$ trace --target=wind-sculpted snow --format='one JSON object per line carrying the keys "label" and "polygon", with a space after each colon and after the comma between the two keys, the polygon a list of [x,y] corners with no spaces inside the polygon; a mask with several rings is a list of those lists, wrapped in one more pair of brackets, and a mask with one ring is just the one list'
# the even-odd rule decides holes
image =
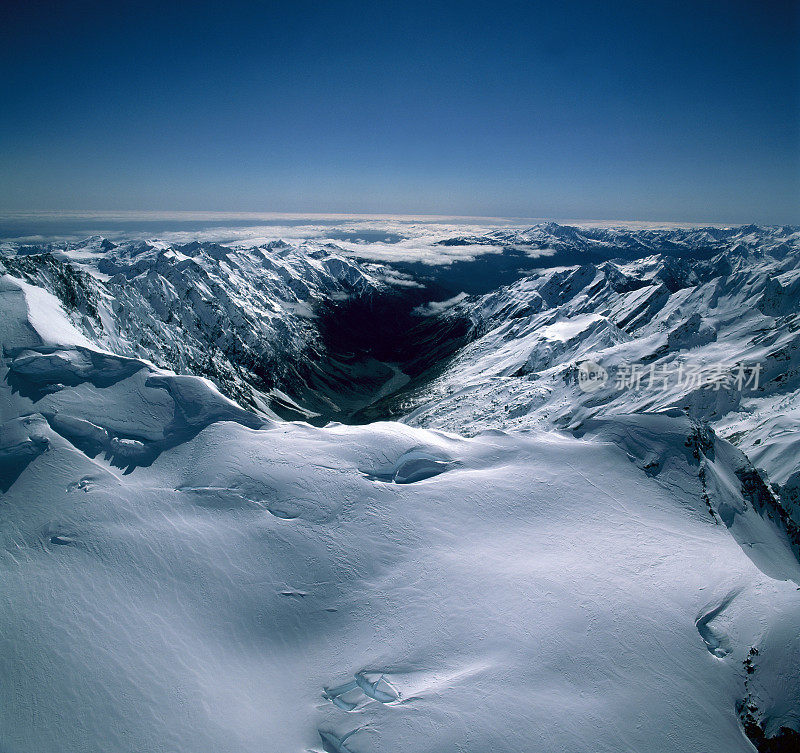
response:
{"label": "wind-sculpted snow", "polygon": [[[163,374],[145,362],[83,346],[87,339],[73,327],[66,313],[52,295],[37,287],[37,300],[44,301],[50,312],[47,327],[36,326],[26,307],[20,304],[13,278],[5,277],[6,288],[0,288],[0,312],[9,334],[2,345],[6,357],[2,368],[4,388],[2,457],[10,475],[25,459],[47,447],[48,440],[38,432],[43,419],[50,427],[78,448],[92,457],[101,454],[114,465],[128,469],[149,464],[165,449],[185,441],[210,424],[222,420],[237,421],[252,427],[262,426],[265,420],[246,411],[220,394],[212,384],[200,377]],[[17,413],[24,415],[35,412],[41,419],[33,423],[35,433],[24,439],[13,440],[20,427],[20,418],[6,418]]]}
{"label": "wind-sculpted snow", "polygon": [[[706,509],[693,453],[667,437],[659,477],[639,470],[607,435],[577,439],[545,433],[512,436],[493,432],[469,441],[394,424],[320,429],[299,423],[256,429],[221,420],[124,476],[100,457],[88,457],[38,419],[37,430],[50,444],[23,469],[6,493],[2,509],[5,654],[0,704],[4,746],[11,750],[92,750],[179,751],[347,750],[362,753],[407,749],[430,752],[452,749],[518,751],[535,739],[541,750],[747,751],[735,705],[744,693],[742,662],[773,622],[800,613],[800,570],[795,559],[789,581],[768,577]],[[457,461],[457,467],[415,483],[399,484],[368,478],[360,469],[394,467],[420,452]],[[781,667],[758,671],[764,694],[777,694],[796,677],[799,656],[786,654]],[[662,425],[685,442],[686,421],[663,417]],[[706,617],[734,588],[738,596],[704,623]],[[706,651],[711,629],[726,655]],[[779,721],[790,725],[795,706],[789,703]]]}
{"label": "wind-sculpted snow", "polygon": [[453,466],[453,462],[446,457],[434,455],[422,450],[415,449],[403,454],[390,466],[379,471],[364,472],[369,479],[403,484],[412,483],[436,476]]}
{"label": "wind-sculpted snow", "polygon": [[[145,753],[334,753],[551,752],[746,753],[758,745],[791,745],[800,726],[800,563],[790,502],[797,476],[780,476],[780,499],[748,456],[754,447],[781,473],[797,462],[790,412],[796,399],[796,314],[792,312],[794,252],[718,256],[703,262],[663,257],[544,271],[481,298],[447,295],[447,307],[413,306],[443,333],[448,318],[472,317],[471,342],[398,383],[400,393],[380,396],[415,409],[405,422],[316,426],[268,419],[266,405],[247,411],[192,368],[187,354],[233,335],[273,346],[284,361],[314,348],[317,296],[367,298],[382,286],[379,272],[325,251],[315,256],[280,247],[232,253],[221,247],[112,246],[100,240],[74,257],[11,256],[0,282],[0,599],[0,750]],[[763,381],[758,392],[580,392],[575,365],[590,355],[606,365],[720,358],[763,361]],[[187,343],[180,370],[155,363],[167,342],[182,343]],[[114,282],[79,272],[90,253],[100,257]],[[274,287],[250,290],[270,278]]]}

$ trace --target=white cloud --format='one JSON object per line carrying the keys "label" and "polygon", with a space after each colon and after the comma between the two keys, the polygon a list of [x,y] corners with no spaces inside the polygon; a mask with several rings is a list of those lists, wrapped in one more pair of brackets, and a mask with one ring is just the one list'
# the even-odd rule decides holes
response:
{"label": "white cloud", "polygon": [[431,302],[419,306],[413,309],[413,313],[422,316],[433,316],[441,313],[448,309],[453,307],[468,297],[464,291],[451,298],[443,301],[435,302]]}
{"label": "white cloud", "polygon": [[[540,221],[536,219],[472,218],[439,216],[393,216],[322,214],[294,214],[227,212],[97,212],[29,213],[0,213],[0,227],[26,227],[28,233],[5,239],[25,243],[67,243],[98,234],[117,242],[128,240],[155,240],[152,223],[160,223],[169,229],[158,234],[159,239],[173,245],[195,241],[215,242],[240,248],[261,245],[278,240],[313,248],[332,244],[342,254],[379,263],[420,263],[428,265],[448,265],[458,261],[470,261],[480,256],[502,252],[502,246],[474,244],[438,245],[439,241],[481,235],[498,228],[523,230]],[[560,220],[564,224],[586,227],[661,229],[691,226],[691,223],[674,223]],[[551,249],[528,249],[527,254],[534,258],[549,256],[556,252]],[[359,234],[382,236],[380,240],[358,238]],[[120,229],[121,222],[134,229]],[[399,278],[394,284],[404,284]]]}

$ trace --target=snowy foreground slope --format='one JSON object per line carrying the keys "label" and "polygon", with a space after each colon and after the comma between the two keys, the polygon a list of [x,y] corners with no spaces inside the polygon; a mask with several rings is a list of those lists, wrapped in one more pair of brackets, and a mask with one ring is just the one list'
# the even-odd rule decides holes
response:
{"label": "snowy foreground slope", "polygon": [[674,406],[571,416],[565,432],[533,425],[508,432],[478,429],[471,438],[397,423],[320,427],[278,421],[238,406],[203,378],[161,370],[142,358],[117,353],[45,289],[7,274],[0,279],[0,492],[0,599],[0,751],[210,751],[325,751],[337,753],[535,751],[750,751],[767,736],[791,746],[789,729],[800,730],[800,564],[778,502],[743,453]]}

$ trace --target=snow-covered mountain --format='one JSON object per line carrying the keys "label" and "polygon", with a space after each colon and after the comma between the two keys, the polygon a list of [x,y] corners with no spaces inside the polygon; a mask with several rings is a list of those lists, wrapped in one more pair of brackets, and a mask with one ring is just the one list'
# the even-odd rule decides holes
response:
{"label": "snow-covered mountain", "polygon": [[[211,378],[224,393],[247,407],[268,414],[309,417],[321,414],[345,418],[365,405],[396,375],[392,367],[370,356],[337,347],[336,333],[329,333],[329,320],[346,321],[350,306],[392,308],[396,298],[406,299],[410,280],[395,271],[373,264],[359,264],[328,248],[293,247],[279,241],[256,248],[234,249],[211,243],[171,246],[161,243],[134,242],[117,245],[98,237],[64,247],[26,247],[1,261],[9,273],[55,293],[70,310],[77,325],[91,341],[117,354],[143,358],[162,368]],[[420,320],[421,330],[430,326]]]}
{"label": "snow-covered mountain", "polygon": [[660,229],[631,229],[627,227],[573,227],[550,222],[523,229],[500,229],[481,234],[447,238],[438,242],[443,245],[497,245],[518,247],[538,256],[544,251],[581,256],[588,261],[594,261],[598,258],[639,258],[657,253],[672,256],[684,256],[695,259],[723,252],[781,255],[797,248],[800,232],[795,226],[767,227],[752,225],[732,227],[704,227]]}
{"label": "snow-covered mountain", "polygon": [[[112,242],[100,237],[74,244],[4,245],[0,281],[0,565],[3,605],[0,611],[0,752],[57,750],[382,753],[568,751],[795,751],[800,730],[800,577],[798,407],[800,240],[792,227],[670,231],[586,230],[550,225],[455,240],[500,247],[480,264],[506,264],[525,244],[556,249],[489,294],[469,295],[451,286],[453,266],[376,263],[332,244],[222,246],[211,243]],[[587,361],[606,371],[606,384],[585,381]],[[684,378],[688,372],[717,375],[707,384]],[[736,385],[738,367],[747,369],[748,382]],[[313,417],[318,426],[278,417]]]}
{"label": "snow-covered mountain", "polygon": [[[776,485],[785,486],[785,502],[797,506],[800,474],[800,249],[743,253],[738,247],[702,261],[655,255],[629,262],[607,262],[544,270],[485,296],[461,298],[448,309],[453,317],[471,317],[476,336],[437,377],[409,395],[403,403],[404,420],[414,424],[470,433],[487,428],[568,427],[594,415],[682,409],[694,420],[707,422],[745,451]],[[585,361],[597,362],[609,372],[608,384],[596,391],[582,391],[576,366]],[[737,385],[738,370],[745,370],[745,383]],[[716,375],[717,383],[702,383]]]}

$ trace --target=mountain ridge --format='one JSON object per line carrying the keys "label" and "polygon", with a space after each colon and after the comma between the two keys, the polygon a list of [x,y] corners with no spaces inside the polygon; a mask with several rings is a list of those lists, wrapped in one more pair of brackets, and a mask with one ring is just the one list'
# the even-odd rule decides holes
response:
{"label": "mountain ridge", "polygon": [[[731,248],[705,260],[658,255],[521,271],[515,281],[490,293],[467,295],[394,266],[360,261],[324,244],[232,249],[218,244],[111,243],[95,238],[69,248],[5,249],[0,259],[0,566],[4,585],[0,629],[8,647],[0,666],[0,743],[4,749],[93,753],[98,747],[135,753],[297,751],[377,753],[400,750],[516,753],[534,741],[545,753],[647,750],[656,753],[792,750],[800,731],[800,572],[794,416],[798,392],[797,249],[746,254]],[[764,363],[763,382],[754,390],[700,388],[581,390],[578,371],[590,357],[607,368],[748,361]],[[318,422],[278,420],[278,403],[306,420],[327,404]],[[258,363],[275,382],[257,381]]]}

